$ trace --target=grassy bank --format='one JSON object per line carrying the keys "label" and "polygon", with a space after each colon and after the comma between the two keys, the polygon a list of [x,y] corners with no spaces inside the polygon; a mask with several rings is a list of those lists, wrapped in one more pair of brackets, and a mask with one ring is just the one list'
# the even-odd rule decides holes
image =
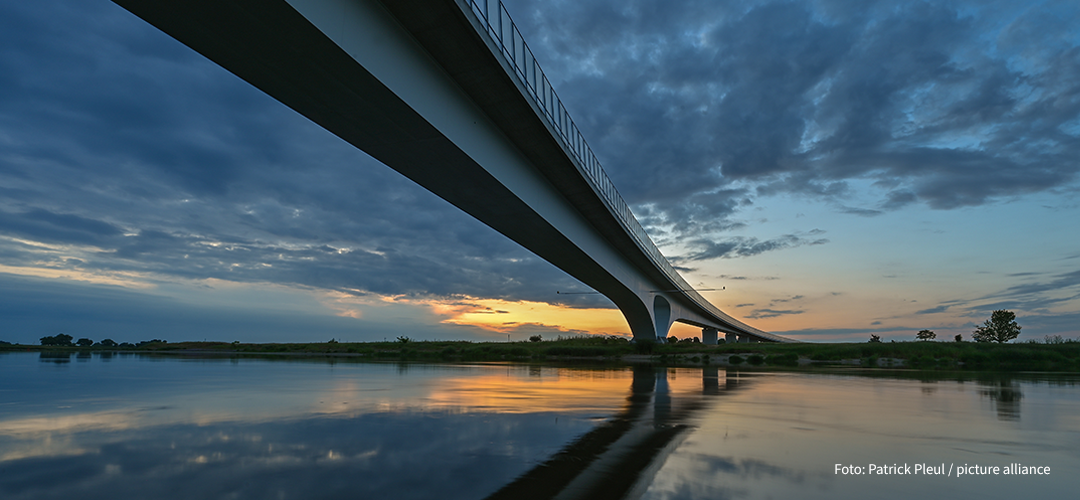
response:
{"label": "grassy bank", "polygon": [[536,361],[582,359],[651,362],[666,364],[704,364],[795,367],[840,364],[870,367],[899,367],[925,370],[954,369],[1080,372],[1080,341],[1048,344],[1024,343],[997,344],[965,342],[833,343],[777,344],[724,344],[709,346],[697,343],[660,344],[634,343],[616,337],[577,337],[540,342],[516,342],[414,341],[406,339],[390,342],[344,343],[337,342],[305,343],[148,342],[124,348],[3,345],[0,350],[13,351],[89,352],[118,350],[135,352],[249,354],[346,355],[388,360],[471,361]]}
{"label": "grassy bank", "polygon": [[1080,371],[1080,342],[1070,342],[1054,344],[1017,343],[931,342],[812,344],[734,344],[717,346],[719,351],[732,353],[761,354],[770,357],[794,357],[815,362],[826,363],[858,360],[860,365],[869,367],[896,366],[924,369],[957,369],[1056,371]]}

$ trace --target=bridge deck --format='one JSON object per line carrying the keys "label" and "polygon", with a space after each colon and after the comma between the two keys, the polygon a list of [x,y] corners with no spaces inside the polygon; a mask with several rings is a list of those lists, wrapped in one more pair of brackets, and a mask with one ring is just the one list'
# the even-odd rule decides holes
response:
{"label": "bridge deck", "polygon": [[[186,1],[116,0],[116,2],[327,129],[499,231],[613,299],[632,325],[653,321],[650,302],[641,309],[642,295],[659,289],[687,312],[676,319],[766,341],[791,341],[746,325],[723,313],[693,290],[652,243],[597,162],[499,2],[404,0],[380,3],[372,1],[345,3],[338,0],[190,0]],[[512,174],[522,181],[537,172],[544,180],[531,179],[534,186],[551,185],[575,212],[567,218],[580,219],[606,242],[601,253],[615,252],[646,279],[630,278],[604,268],[596,256],[597,244],[586,251],[550,221],[552,212],[541,215],[523,199],[537,190],[529,186],[508,189],[506,181],[462,146],[464,136],[432,124],[432,113],[442,113],[441,107],[428,105],[428,115],[419,114],[406,95],[414,81],[399,75],[397,88],[388,87],[387,78],[362,65],[334,40],[349,36],[331,8],[362,5],[371,10],[383,10],[421,49],[442,75],[484,115],[476,121],[490,121],[530,166],[528,172]],[[388,64],[392,72],[402,73],[395,60],[380,61],[379,47],[367,44],[371,65]],[[323,17],[321,24],[306,17]],[[498,22],[488,22],[492,12]]]}

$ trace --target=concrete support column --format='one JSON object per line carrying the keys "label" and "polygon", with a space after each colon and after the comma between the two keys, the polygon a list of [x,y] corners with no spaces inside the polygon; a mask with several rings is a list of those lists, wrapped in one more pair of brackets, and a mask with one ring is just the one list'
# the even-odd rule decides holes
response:
{"label": "concrete support column", "polygon": [[718,330],[715,328],[709,328],[707,327],[702,329],[702,343],[706,345],[716,345],[718,338]]}
{"label": "concrete support column", "polygon": [[741,335],[738,341],[741,343],[751,343],[752,341],[751,337],[748,335]]}
{"label": "concrete support column", "polygon": [[736,343],[737,341],[737,336],[736,334],[731,332],[727,332],[725,336],[726,343]]}

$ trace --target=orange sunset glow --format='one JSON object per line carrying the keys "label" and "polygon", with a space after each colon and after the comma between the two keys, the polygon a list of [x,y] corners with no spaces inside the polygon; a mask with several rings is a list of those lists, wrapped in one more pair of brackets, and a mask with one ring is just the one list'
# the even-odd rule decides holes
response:
{"label": "orange sunset glow", "polygon": [[500,333],[508,333],[526,326],[539,326],[552,328],[572,334],[628,335],[629,329],[620,311],[616,309],[594,308],[574,308],[549,303],[525,301],[509,301],[498,299],[487,299],[465,298],[460,300],[448,301],[432,301],[426,302],[436,314],[446,317],[443,323],[475,326]]}

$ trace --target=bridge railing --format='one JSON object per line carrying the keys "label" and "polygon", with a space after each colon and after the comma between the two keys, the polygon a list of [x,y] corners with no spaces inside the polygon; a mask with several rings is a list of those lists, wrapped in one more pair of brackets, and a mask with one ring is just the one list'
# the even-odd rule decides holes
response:
{"label": "bridge railing", "polygon": [[600,163],[566,110],[501,1],[497,0],[468,0],[472,12],[486,29],[486,33],[501,50],[501,54],[514,70],[514,74],[526,89],[526,94],[538,105],[544,117],[556,132],[586,178],[602,198],[607,206],[654,264],[665,274],[677,290],[718,317],[733,320],[698,294],[681,276],[659,250],[642,227],[603,169]]}

